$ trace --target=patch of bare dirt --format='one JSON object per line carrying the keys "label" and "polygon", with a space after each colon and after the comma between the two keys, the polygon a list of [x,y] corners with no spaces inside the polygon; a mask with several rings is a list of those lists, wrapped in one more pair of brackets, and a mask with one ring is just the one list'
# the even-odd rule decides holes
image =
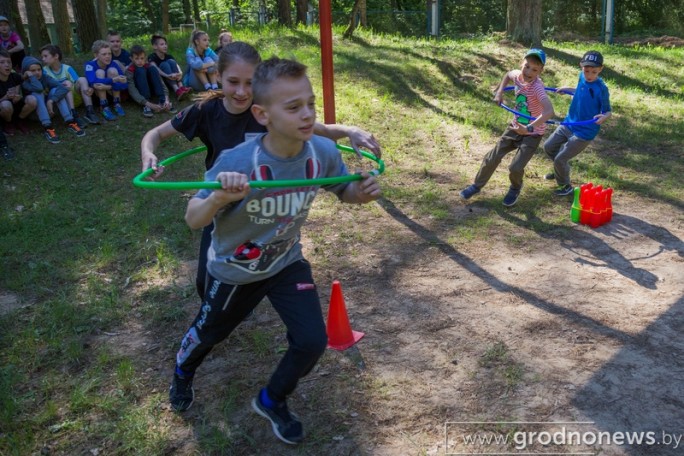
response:
{"label": "patch of bare dirt", "polygon": [[[501,211],[501,223],[527,235],[522,246],[504,237],[457,247],[446,239],[449,227],[407,214],[400,202],[382,200],[378,212],[344,207],[335,215],[339,227],[333,234],[315,217],[305,233],[305,252],[314,265],[320,296],[327,310],[331,281],[340,279],[352,328],[366,333],[353,352],[328,351],[311,374],[302,381],[290,404],[306,425],[307,441],[295,449],[282,444],[272,435],[270,425],[251,411],[250,398],[267,380],[287,344],[281,322],[267,301],[206,359],[195,381],[196,403],[181,416],[164,407],[163,422],[171,436],[167,454],[260,454],[393,455],[521,451],[514,443],[465,445],[465,435],[573,430],[586,433],[653,432],[658,441],[681,434],[684,417],[684,273],[684,216],[663,203],[616,197],[614,221],[595,230],[580,225],[561,232],[538,224],[534,228],[524,211]],[[177,273],[178,300],[168,304],[182,306],[187,319],[160,328],[136,323],[99,339],[136,358],[149,377],[145,393],[165,391],[171,375],[176,344],[197,311],[192,279],[195,263],[190,261]],[[680,454],[681,446],[586,442],[578,446],[530,443],[525,451],[635,456]],[[463,216],[472,217],[490,209],[477,201],[461,208]],[[219,451],[206,442],[214,431],[227,438]],[[496,426],[463,422],[500,422]],[[316,236],[325,231],[326,246]]]}

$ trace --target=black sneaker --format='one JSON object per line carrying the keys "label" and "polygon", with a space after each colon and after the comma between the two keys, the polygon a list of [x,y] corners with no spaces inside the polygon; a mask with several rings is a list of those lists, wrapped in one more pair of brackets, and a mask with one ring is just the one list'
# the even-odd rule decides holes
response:
{"label": "black sneaker", "polygon": [[80,118],[80,117],[75,109],[71,110],[73,120],[76,122],[80,129],[83,129],[87,127],[87,122]]}
{"label": "black sneaker", "polygon": [[516,189],[510,186],[509,190],[505,196],[503,200],[503,205],[507,207],[510,207],[516,204],[517,201],[520,194],[521,189]]}
{"label": "black sneaker", "polygon": [[459,194],[463,199],[467,200],[471,198],[473,196],[480,192],[480,188],[473,184],[471,184],[460,192]]}
{"label": "black sneaker", "polygon": [[304,436],[302,425],[295,415],[289,412],[286,401],[275,404],[273,408],[268,408],[262,403],[261,396],[266,393],[265,388],[260,391],[259,395],[252,400],[252,407],[258,414],[268,419],[271,423],[274,434],[282,441],[288,444],[296,444],[302,441]]}
{"label": "black sneaker", "polygon": [[194,391],[192,387],[193,376],[181,376],[175,372],[174,375],[169,394],[169,398],[171,406],[175,411],[182,412],[188,410],[194,401]]}
{"label": "black sneaker", "polygon": [[554,180],[555,178],[555,174],[552,172],[544,175],[544,179],[547,180]]}
{"label": "black sneaker", "polygon": [[554,192],[555,195],[560,196],[566,196],[571,194],[574,192],[574,188],[570,185],[565,185],[560,187],[556,190]]}
{"label": "black sneaker", "polygon": [[150,108],[146,106],[144,106],[142,112],[143,112],[143,116],[147,118],[150,118],[154,116],[153,110]]}
{"label": "black sneaker", "polygon": [[88,111],[84,116],[85,120],[89,123],[95,125],[100,125],[101,123],[99,118],[95,112],[93,111]]}

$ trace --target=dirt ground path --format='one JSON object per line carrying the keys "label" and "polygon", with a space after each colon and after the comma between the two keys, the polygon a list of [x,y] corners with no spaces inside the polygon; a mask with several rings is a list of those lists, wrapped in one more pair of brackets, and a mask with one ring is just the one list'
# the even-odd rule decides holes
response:
{"label": "dirt ground path", "polygon": [[[468,446],[461,441],[466,434],[490,435],[518,431],[558,431],[563,425],[539,424],[506,424],[496,429],[483,424],[458,424],[445,422],[570,422],[564,428],[582,432],[583,445],[534,445],[523,451],[620,455],[684,454],[682,442],[675,449],[676,441],[684,432],[684,339],[684,225],[681,213],[653,203],[645,209],[624,200],[625,206],[616,205],[614,221],[596,230],[578,225],[564,240],[539,229],[532,247],[517,248],[495,239],[482,251],[459,251],[442,242],[438,232],[406,217],[392,203],[383,203],[393,222],[390,231],[406,230],[406,251],[418,253],[399,262],[405,266],[385,276],[385,286],[373,287],[372,294],[387,306],[353,306],[359,320],[364,322],[370,337],[360,344],[373,374],[393,386],[394,394],[386,394],[384,426],[362,423],[375,454],[432,454],[507,451],[514,453],[524,449],[492,445]],[[592,442],[599,431],[612,433],[644,431],[650,445],[617,445],[621,435],[603,435],[603,444]],[[503,218],[523,227],[526,222],[513,212],[502,212]],[[362,294],[352,294],[355,302],[364,302]]]}
{"label": "dirt ground path", "polygon": [[[251,411],[248,402],[283,353],[279,349],[259,351],[258,346],[285,347],[279,317],[265,304],[208,357],[195,381],[196,401],[192,409],[180,416],[165,409],[159,427],[169,429],[171,443],[164,454],[307,455],[389,455],[510,454],[669,455],[684,454],[684,368],[684,218],[681,210],[654,201],[617,199],[613,221],[595,230],[579,225],[570,230],[557,230],[540,220],[527,220],[524,211],[500,210],[501,223],[511,224],[522,237],[470,242],[458,250],[446,238],[451,223],[411,218],[393,201],[381,200],[375,211],[342,208],[335,216],[341,226],[349,219],[367,227],[368,237],[355,230],[332,232],[314,217],[304,232],[305,255],[312,261],[326,313],[331,281],[340,280],[353,329],[366,333],[356,346],[358,356],[328,350],[312,373],[302,381],[290,403],[306,424],[307,440],[294,449],[275,440],[267,423]],[[165,329],[132,326],[99,341],[137,358],[149,376],[148,393],[164,393],[178,338],[197,310],[191,286],[195,262],[188,263],[173,285],[184,289],[186,321]],[[488,207],[477,203],[457,205],[455,217],[476,217]],[[508,444],[465,444],[466,438],[508,437]],[[642,444],[625,445],[625,433],[644,432]],[[207,435],[223,435],[228,443],[207,445]],[[558,440],[574,431],[583,439],[578,443]]]}

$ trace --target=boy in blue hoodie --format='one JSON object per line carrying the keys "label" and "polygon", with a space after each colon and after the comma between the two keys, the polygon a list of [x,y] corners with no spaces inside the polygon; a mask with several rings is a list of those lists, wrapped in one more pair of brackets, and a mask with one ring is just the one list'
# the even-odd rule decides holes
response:
{"label": "boy in blue hoodie", "polygon": [[45,137],[51,143],[56,144],[60,142],[51,121],[54,111],[55,103],[67,125],[67,129],[79,137],[85,136],[85,132],[80,128],[74,119],[66,99],[69,90],[56,80],[44,74],[41,63],[36,57],[28,56],[22,60],[22,75],[23,79],[22,88],[26,97],[34,97],[37,103],[36,112],[41,123],[45,130]]}

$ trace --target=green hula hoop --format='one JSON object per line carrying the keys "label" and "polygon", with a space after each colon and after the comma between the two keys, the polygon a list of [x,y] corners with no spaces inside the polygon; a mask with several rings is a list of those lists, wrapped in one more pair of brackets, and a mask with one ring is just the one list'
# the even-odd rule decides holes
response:
{"label": "green hula hoop", "polygon": [[[214,182],[200,181],[172,182],[161,182],[145,180],[154,173],[154,169],[150,168],[137,175],[133,180],[133,184],[137,187],[149,189],[176,190],[213,189],[220,189],[221,185],[218,181]],[[331,185],[356,181],[363,179],[360,173],[341,176],[308,179],[286,180],[258,181],[249,181],[249,185],[253,188],[273,188],[306,186],[325,185]],[[183,152],[168,158],[157,164],[164,167],[189,156],[206,150],[206,146],[203,145]],[[383,173],[385,169],[384,161],[373,154],[362,149],[361,154],[365,157],[377,163],[378,167],[370,171],[369,174],[377,176]],[[337,147],[340,151],[348,153],[356,153],[352,147],[337,144]]]}

